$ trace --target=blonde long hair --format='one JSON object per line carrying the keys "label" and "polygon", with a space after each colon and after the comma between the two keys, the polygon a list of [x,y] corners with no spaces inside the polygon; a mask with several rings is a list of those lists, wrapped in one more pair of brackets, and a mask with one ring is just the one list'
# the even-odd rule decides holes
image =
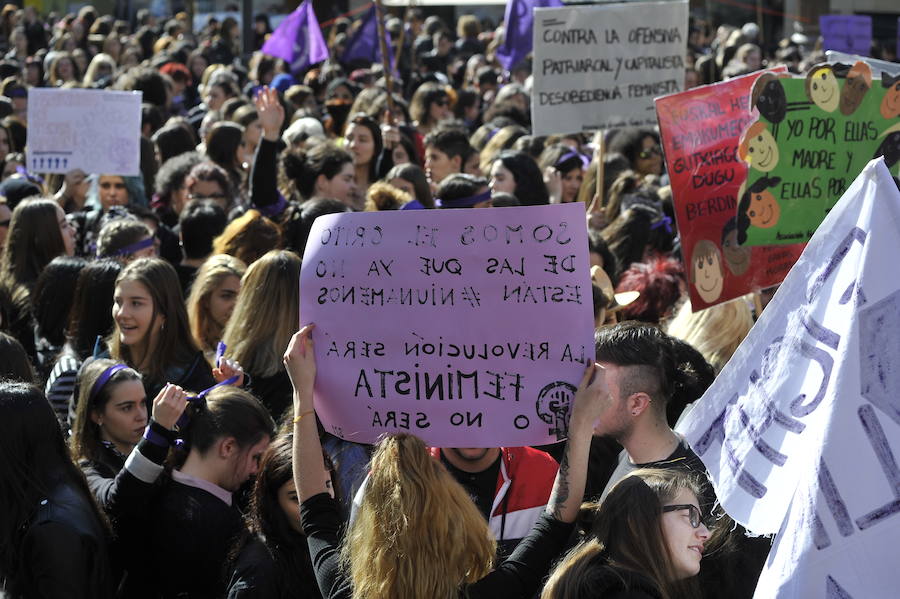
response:
{"label": "blonde long hair", "polygon": [[371,472],[358,515],[342,545],[342,563],[351,578],[354,599],[394,599],[398,597],[425,597],[437,599],[458,598],[462,586],[480,580],[492,569],[496,546],[486,522],[464,489],[451,477],[442,464],[429,454],[424,443],[412,434],[390,435],[381,441],[371,461]]}
{"label": "blonde long hair", "polygon": [[715,305],[695,313],[691,312],[691,303],[686,299],[665,327],[667,334],[684,341],[698,350],[718,374],[754,325],[750,307],[743,298],[732,301]]}
{"label": "blonde long hair", "polygon": [[245,273],[247,267],[243,262],[232,256],[224,254],[210,256],[199,269],[192,285],[190,294],[187,300],[187,307],[191,333],[196,343],[204,352],[215,351],[217,342],[221,339],[223,331],[209,316],[209,297],[222,282],[230,276],[235,276],[241,279]]}
{"label": "blonde long hair", "polygon": [[294,253],[284,250],[274,250],[265,254],[248,268],[242,279],[241,294],[223,335],[223,341],[227,344],[229,357],[238,361],[250,375],[268,377],[283,371],[282,357],[299,320],[299,274],[302,259]]}

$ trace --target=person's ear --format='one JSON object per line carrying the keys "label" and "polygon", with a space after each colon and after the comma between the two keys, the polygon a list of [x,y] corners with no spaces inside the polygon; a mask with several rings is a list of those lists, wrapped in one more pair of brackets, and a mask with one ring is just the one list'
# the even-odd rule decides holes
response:
{"label": "person's ear", "polygon": [[324,174],[320,174],[316,179],[314,187],[314,195],[320,195],[322,190],[326,188],[328,184],[328,178]]}
{"label": "person's ear", "polygon": [[461,155],[456,155],[451,158],[450,161],[453,167],[454,172],[462,172],[463,163],[463,159]]}
{"label": "person's ear", "polygon": [[638,416],[651,407],[651,398],[646,392],[637,392],[629,396],[626,401],[626,407],[632,416]]}
{"label": "person's ear", "polygon": [[218,444],[218,454],[221,459],[229,460],[237,451],[238,449],[237,440],[233,437],[227,437],[220,440]]}
{"label": "person's ear", "polygon": [[102,415],[99,411],[95,410],[90,410],[90,420],[99,426],[103,425],[102,424]]}

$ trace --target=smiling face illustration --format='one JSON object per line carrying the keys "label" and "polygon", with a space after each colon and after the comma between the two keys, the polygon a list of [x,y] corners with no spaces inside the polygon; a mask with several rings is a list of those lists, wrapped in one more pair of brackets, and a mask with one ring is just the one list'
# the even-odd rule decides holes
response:
{"label": "smiling face illustration", "polygon": [[[722,249],[726,265],[734,276],[742,276],[749,268],[751,261],[751,248],[739,246],[737,237],[738,235],[736,228],[733,227],[724,234],[722,241]],[[732,217],[732,222],[734,221],[734,217]]]}
{"label": "smiling face illustration", "polygon": [[[880,107],[880,114],[886,119],[891,119],[900,116],[900,78],[888,86],[890,87],[885,91]],[[884,73],[881,78],[884,78]]]}
{"label": "smiling face illustration", "polygon": [[777,165],[780,157],[777,142],[764,123],[758,121],[749,128],[739,149],[739,156],[753,168],[762,172],[771,172]]}
{"label": "smiling face illustration", "polygon": [[747,212],[751,225],[760,228],[769,228],[775,225],[778,221],[780,217],[780,208],[778,203],[773,194],[767,190],[751,193],[749,206]]}
{"label": "smiling face illustration", "polygon": [[691,279],[701,299],[707,303],[715,302],[721,295],[724,283],[724,274],[721,262],[721,256],[718,249],[712,241],[706,240],[699,240],[693,250],[691,262]]}
{"label": "smiling face illustration", "polygon": [[838,82],[831,67],[827,66],[813,69],[807,77],[806,86],[806,91],[809,98],[816,106],[826,112],[832,112],[838,108],[840,97],[840,91]]}
{"label": "smiling face illustration", "polygon": [[848,74],[839,100],[840,112],[844,115],[849,115],[853,114],[862,102],[865,95],[871,87],[872,81],[872,77],[871,68],[865,63],[859,61],[853,65]]}

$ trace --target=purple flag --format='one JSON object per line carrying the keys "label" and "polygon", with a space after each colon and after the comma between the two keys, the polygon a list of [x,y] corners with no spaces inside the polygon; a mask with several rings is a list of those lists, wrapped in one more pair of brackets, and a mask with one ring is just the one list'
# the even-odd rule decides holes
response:
{"label": "purple flag", "polygon": [[289,65],[291,73],[296,74],[315,64],[324,60],[328,57],[328,49],[323,37],[310,0],[304,0],[300,6],[279,25],[266,41],[262,48],[263,53],[285,60]]}
{"label": "purple flag", "polygon": [[505,27],[505,34],[504,41],[496,53],[497,58],[506,71],[510,71],[532,51],[533,43],[533,28],[534,8],[543,7],[559,7],[563,6],[562,0],[508,0],[504,19]]}
{"label": "purple flag", "polygon": [[872,17],[867,15],[821,15],[819,19],[821,32],[823,39],[823,49],[839,51],[864,56],[870,56],[873,33],[872,24]]}
{"label": "purple flag", "polygon": [[[369,62],[380,62],[382,59],[378,37],[376,5],[373,3],[365,15],[361,24],[349,41],[342,57],[342,62],[346,64],[356,60],[361,60]],[[394,67],[394,59],[391,38],[389,32],[385,30],[386,42],[388,50],[389,64]]]}

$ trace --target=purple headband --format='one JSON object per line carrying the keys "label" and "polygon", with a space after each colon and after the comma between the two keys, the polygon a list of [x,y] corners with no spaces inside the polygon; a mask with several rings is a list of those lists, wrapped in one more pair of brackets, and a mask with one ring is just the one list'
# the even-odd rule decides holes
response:
{"label": "purple headband", "polygon": [[481,202],[488,201],[491,197],[491,191],[488,190],[483,193],[467,197],[445,201],[440,199],[435,199],[436,206],[440,208],[461,208],[470,207]]}
{"label": "purple headband", "polygon": [[117,363],[104,370],[95,382],[91,388],[89,396],[89,404],[93,403],[99,393],[117,371],[130,368],[125,364]]}
{"label": "purple headband", "polygon": [[155,237],[150,237],[122,248],[116,251],[103,256],[97,256],[100,257],[109,257],[126,256],[146,248],[153,246],[155,242]]}
{"label": "purple headband", "polygon": [[582,164],[582,168],[587,168],[590,163],[590,159],[585,155],[573,150],[563,155],[560,159],[556,161],[555,166],[558,166],[572,158],[578,158]]}
{"label": "purple headband", "polygon": [[669,234],[673,233],[671,225],[672,221],[671,217],[664,215],[662,217],[651,225],[650,229],[653,230],[664,227]]}
{"label": "purple headband", "polygon": [[[235,375],[202,391],[195,396],[190,396],[186,397],[186,400],[191,403],[198,404],[204,404],[206,396],[214,389],[225,385],[230,385],[238,381],[241,375]],[[181,416],[176,424],[177,428],[182,428],[189,422],[189,415],[186,410]],[[182,439],[178,439],[176,443],[180,445],[184,444]]]}

